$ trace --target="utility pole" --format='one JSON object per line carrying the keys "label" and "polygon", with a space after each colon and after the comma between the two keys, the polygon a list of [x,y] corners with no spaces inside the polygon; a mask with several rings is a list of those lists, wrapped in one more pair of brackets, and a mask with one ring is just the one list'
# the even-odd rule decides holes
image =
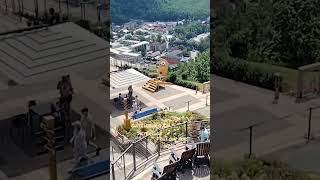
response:
{"label": "utility pole", "polygon": [[57,180],[57,173],[56,156],[55,141],[54,137],[55,133],[54,131],[55,125],[55,117],[48,115],[49,116],[44,116],[42,120],[41,127],[45,132],[45,137],[43,138],[47,141],[47,145],[46,143],[45,147],[48,151],[49,155],[49,168],[50,180]]}

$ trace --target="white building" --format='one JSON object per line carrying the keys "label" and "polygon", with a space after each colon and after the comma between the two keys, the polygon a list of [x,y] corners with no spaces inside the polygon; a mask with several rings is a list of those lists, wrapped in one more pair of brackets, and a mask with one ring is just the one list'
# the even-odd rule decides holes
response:
{"label": "white building", "polygon": [[142,48],[146,49],[146,51],[149,51],[150,49],[150,45],[149,45],[150,43],[146,41],[141,41],[143,42],[140,42],[136,44],[131,45],[130,48],[132,51],[137,52],[141,51]]}
{"label": "white building", "polygon": [[198,56],[199,52],[200,51],[192,50],[194,51],[190,51],[190,59],[194,59]]}

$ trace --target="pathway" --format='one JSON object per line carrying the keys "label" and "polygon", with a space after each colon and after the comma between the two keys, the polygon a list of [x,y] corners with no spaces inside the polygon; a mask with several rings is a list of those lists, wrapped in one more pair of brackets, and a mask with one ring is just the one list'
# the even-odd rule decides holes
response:
{"label": "pathway", "polygon": [[[253,138],[253,151],[258,156],[271,153],[295,144],[305,142],[304,136],[307,130],[308,111],[305,110],[311,106],[320,105],[318,98],[305,103],[297,104],[294,102],[294,98],[281,95],[278,104],[272,104],[273,96],[273,92],[224,78],[213,76],[215,83],[219,85],[214,88],[214,107],[212,115],[214,115],[212,128],[217,132],[213,136],[215,143],[214,155],[218,158],[227,159],[242,158],[245,153],[248,153],[249,145],[249,131],[241,131],[239,130],[255,123],[263,123],[254,129]],[[313,121],[313,127],[312,131],[314,135],[320,134],[320,121]],[[314,110],[313,115],[313,120],[320,115],[320,110]]]}

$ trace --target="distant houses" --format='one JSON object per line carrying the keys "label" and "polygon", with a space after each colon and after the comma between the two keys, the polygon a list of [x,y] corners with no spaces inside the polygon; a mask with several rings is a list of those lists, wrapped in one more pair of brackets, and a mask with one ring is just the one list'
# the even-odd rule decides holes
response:
{"label": "distant houses", "polygon": [[[132,64],[136,63],[145,64],[154,63],[158,59],[163,58],[167,60],[171,69],[176,68],[178,64],[188,62],[189,60],[193,60],[198,56],[199,52],[194,50],[190,51],[186,46],[174,43],[177,39],[174,34],[169,34],[170,30],[178,25],[183,25],[189,21],[184,20],[174,22],[151,22],[131,21],[120,26],[116,25],[112,25],[111,29],[115,31],[111,32],[114,34],[111,44],[111,56],[114,59],[127,62]],[[201,42],[202,39],[204,39],[210,35],[210,33],[204,33],[192,38],[191,40],[196,42]],[[206,23],[210,22],[210,18],[203,21],[199,20],[199,23]]]}

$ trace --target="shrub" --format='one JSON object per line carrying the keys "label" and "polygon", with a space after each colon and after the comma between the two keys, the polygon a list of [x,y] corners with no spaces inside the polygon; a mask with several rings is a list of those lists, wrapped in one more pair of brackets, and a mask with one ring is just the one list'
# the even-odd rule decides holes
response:
{"label": "shrub", "polygon": [[190,89],[194,89],[194,90],[198,88],[199,90],[198,86],[198,83],[190,81],[183,80],[179,78],[174,82],[176,85],[177,85],[185,87]]}
{"label": "shrub", "polygon": [[148,73],[148,77],[153,78],[159,77],[158,76],[158,74],[156,73]]}
{"label": "shrub", "polygon": [[174,72],[170,72],[167,77],[166,80],[173,83],[175,82],[177,78],[177,74]]}
{"label": "shrub", "polygon": [[[221,59],[217,60],[213,60],[211,66],[211,73],[214,74],[221,76],[239,81],[264,88],[274,90],[274,85],[275,77],[274,73],[261,68],[259,68],[255,66],[248,62],[242,60],[236,59]],[[281,82],[280,90],[282,90],[282,84]],[[279,80],[282,81],[282,79]]]}

